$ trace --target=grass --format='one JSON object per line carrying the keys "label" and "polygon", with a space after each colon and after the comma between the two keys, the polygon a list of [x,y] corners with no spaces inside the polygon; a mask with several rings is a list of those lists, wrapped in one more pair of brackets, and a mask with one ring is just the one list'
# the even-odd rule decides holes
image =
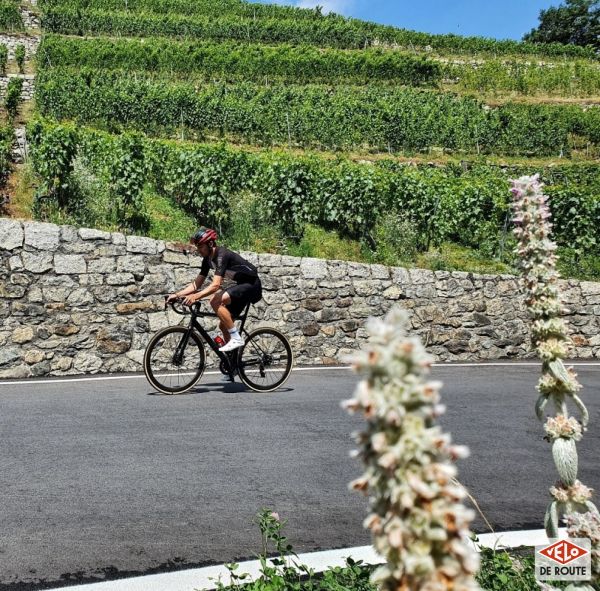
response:
{"label": "grass", "polygon": [[7,214],[11,217],[26,219],[32,219],[32,210],[33,200],[36,183],[35,176],[29,164],[16,164],[7,181],[6,191],[9,195],[9,201],[7,210]]}
{"label": "grass", "polygon": [[149,227],[148,234],[155,239],[168,240],[182,240],[186,241],[196,231],[198,224],[194,218],[179,208],[167,199],[150,192],[144,194],[144,208],[149,221]]}

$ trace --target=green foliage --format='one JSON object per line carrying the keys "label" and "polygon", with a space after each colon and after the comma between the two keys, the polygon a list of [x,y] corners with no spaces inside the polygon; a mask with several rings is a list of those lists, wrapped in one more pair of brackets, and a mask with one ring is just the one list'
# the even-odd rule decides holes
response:
{"label": "green foliage", "polygon": [[6,45],[4,44],[0,44],[0,75],[6,75],[6,70],[8,59],[8,49]]}
{"label": "green foliage", "polygon": [[39,73],[36,83],[36,103],[43,114],[58,119],[74,119],[81,123],[99,124],[112,131],[135,128],[151,134],[176,133],[177,129],[194,131],[198,140],[210,135],[264,144],[287,144],[341,150],[369,148],[373,150],[397,152],[430,149],[436,147],[451,151],[521,155],[569,155],[569,135],[574,134],[596,145],[600,145],[600,107],[591,107],[587,110],[574,106],[507,104],[492,110],[473,98],[417,89],[373,86],[363,87],[330,87],[315,85],[306,86],[210,83],[196,85],[183,83],[171,84],[133,77],[126,73],[53,68]]}
{"label": "green foliage", "polygon": [[26,55],[25,46],[22,44],[18,44],[15,49],[15,59],[21,74],[24,74],[25,57]]}
{"label": "green foliage", "polygon": [[318,204],[316,204],[314,187],[317,176],[310,163],[305,162],[299,163],[288,159],[275,160],[260,170],[254,185],[260,188],[267,217],[276,222],[286,235],[299,239],[305,224],[315,221],[318,216]]}
{"label": "green foliage", "polygon": [[419,237],[416,228],[407,215],[400,212],[387,212],[381,214],[377,221],[373,234],[376,247],[371,256],[374,262],[390,266],[409,266],[416,260],[419,243]]}
{"label": "green foliage", "polygon": [[582,60],[559,62],[551,64],[529,63],[516,60],[507,61],[499,59],[489,59],[479,64],[461,64],[449,62],[444,69],[444,77],[456,81],[457,87],[464,91],[498,94],[512,92],[527,95],[543,94],[555,96],[575,97],[596,96],[600,91],[600,70],[595,63]]}
{"label": "green foliage", "polygon": [[154,182],[156,188],[208,226],[215,227],[222,233],[224,223],[229,217],[228,198],[243,188],[242,179],[246,176],[244,155],[235,153],[222,146],[203,148],[193,148],[184,151],[170,150],[164,144],[148,143],[146,148],[150,164],[149,179]]}
{"label": "green foliage", "polygon": [[580,250],[567,247],[558,247],[557,252],[558,256],[557,267],[562,277],[578,279],[578,280],[600,282],[600,257],[597,251],[585,252],[581,252]]}
{"label": "green foliage", "polygon": [[25,27],[19,9],[18,4],[10,0],[0,0],[0,31],[13,32],[23,31]]}
{"label": "green foliage", "polygon": [[261,534],[262,550],[258,557],[260,565],[260,577],[249,583],[250,574],[239,572],[239,563],[226,564],[232,584],[228,587],[220,580],[214,582],[217,591],[238,591],[242,588],[247,591],[377,591],[370,581],[371,567],[348,558],[344,567],[337,567],[330,569],[321,575],[317,575],[312,569],[301,563],[288,540],[282,533],[286,522],[280,520],[278,515],[269,509],[263,509],[258,514],[255,522],[259,527]]}
{"label": "green foliage", "polygon": [[5,187],[11,169],[12,161],[12,145],[14,132],[11,126],[0,126],[0,188]]}
{"label": "green foliage", "polygon": [[524,36],[524,40],[534,43],[555,43],[572,44],[580,46],[590,46],[596,49],[600,48],[600,6],[597,0],[565,0],[565,3],[557,7],[552,7],[540,11],[539,20],[539,26]]}
{"label": "green foliage", "polygon": [[[85,9],[92,8],[108,12],[117,11],[125,9],[129,12],[134,13],[174,14],[191,16],[204,15],[219,16],[225,14],[251,18],[291,18],[300,20],[305,19],[322,19],[323,15],[320,11],[300,9],[289,6],[276,6],[268,4],[254,4],[241,0],[195,0],[191,2],[183,0],[62,0],[58,2],[54,0],[41,0],[38,5],[44,10],[59,7],[75,9]],[[328,19],[332,20],[345,19],[330,14]]]}
{"label": "green foliage", "polygon": [[[298,18],[296,13],[279,18],[272,16],[285,8],[273,6],[270,12],[259,18],[220,12],[216,14],[185,16],[166,10],[162,13],[114,11],[78,7],[75,2],[56,6],[46,6],[42,15],[42,27],[49,32],[82,36],[91,36],[101,34],[113,36],[161,36],[191,38],[205,40],[236,40],[250,42],[305,44],[350,49],[359,49],[380,44],[415,49],[430,48],[439,51],[448,51],[472,54],[486,52],[495,54],[530,55],[595,58],[593,50],[571,45],[522,43],[514,41],[501,41],[478,37],[463,37],[451,34],[437,35],[422,33],[336,16],[309,18]],[[251,6],[260,12],[259,4]]]}
{"label": "green foliage", "polygon": [[330,230],[307,223],[302,230],[302,239],[298,240],[283,240],[276,252],[297,257],[307,257],[331,260],[342,260],[368,262],[371,258],[366,257],[359,241],[342,236],[335,230]]}
{"label": "green foliage", "polygon": [[278,229],[266,215],[260,196],[248,190],[244,190],[231,196],[229,200],[229,207],[230,217],[222,235],[222,241],[235,251],[272,252],[270,253],[280,252],[283,242]]}
{"label": "green foliage", "polygon": [[561,238],[561,243],[567,245],[580,254],[596,250],[600,246],[598,230],[600,226],[600,195],[589,188],[584,186],[572,186],[557,185],[547,188],[546,192],[550,198],[550,203],[553,219],[553,233]]}
{"label": "green foliage", "polygon": [[114,153],[114,160],[111,167],[111,184],[115,197],[116,219],[127,224],[133,229],[144,229],[147,223],[143,210],[143,204],[142,193],[146,177],[146,170],[143,141],[141,135],[134,133],[127,133],[119,136]]}
{"label": "green foliage", "polygon": [[75,197],[72,191],[72,181],[73,163],[77,150],[77,141],[75,128],[69,125],[63,126],[46,126],[35,120],[28,127],[27,134],[31,143],[31,156],[34,169],[42,180],[34,199],[34,215],[39,218],[44,216],[45,205],[51,205],[53,201],[59,207],[66,210],[78,208]]}
{"label": "green foliage", "polygon": [[482,567],[477,577],[478,582],[486,591],[528,591],[539,587],[535,578],[534,560],[532,556],[518,558],[511,556],[507,551],[499,551],[487,548],[481,548],[482,560]]}
{"label": "green foliage", "polygon": [[143,210],[147,212],[148,220],[148,226],[145,234],[155,239],[166,240],[180,240],[184,237],[188,237],[194,234],[198,226],[196,219],[192,216],[186,213],[169,199],[158,195],[150,191],[145,191],[143,195]]}
{"label": "green foliage", "polygon": [[[320,157],[294,157],[276,151],[252,152],[222,146],[193,144],[143,139],[146,167],[145,178],[156,194],[178,204],[202,223],[217,226],[222,234],[231,224],[232,203],[239,197],[245,201],[251,193],[251,214],[246,223],[280,228],[285,237],[300,240],[307,223],[364,241],[375,251],[382,232],[378,225],[384,215],[399,215],[414,228],[414,248],[422,252],[448,241],[479,250],[486,256],[503,258],[510,249],[511,233],[507,221],[509,203],[508,178],[532,172],[524,166],[505,169],[481,163],[466,169],[453,165],[438,168],[406,166],[388,159],[375,165],[354,164],[344,160],[333,161]],[[594,165],[568,165],[544,170],[541,177],[548,185],[555,226],[555,238],[560,246],[574,247],[583,252],[597,252],[600,241],[600,224],[598,220],[600,173]],[[68,178],[70,162],[76,152],[86,163],[92,173],[110,185],[114,180],[112,169],[122,152],[115,137],[98,131],[39,121],[31,125],[30,137],[34,154],[34,165],[44,179]],[[570,221],[575,214],[576,225]]]}
{"label": "green foliage", "polygon": [[23,85],[23,78],[10,78],[7,87],[5,99],[5,106],[10,120],[14,120],[17,114],[19,103],[20,104]]}
{"label": "green foliage", "polygon": [[[226,564],[231,580],[231,585],[226,585],[220,580],[214,581],[215,588],[219,591],[300,591],[376,591],[377,587],[369,579],[375,567],[347,557],[344,567],[332,567],[319,574],[300,562],[289,541],[281,532],[287,523],[279,520],[279,516],[269,509],[263,509],[258,513],[256,521],[261,531],[262,552],[257,556],[261,565],[260,576],[255,580],[250,582],[250,575],[239,571],[239,563]],[[539,587],[535,577],[535,563],[532,548],[520,548],[508,551],[481,547],[481,567],[476,579],[483,591],[531,591]],[[569,583],[552,582],[552,585],[560,589],[565,588]]]}
{"label": "green foliage", "polygon": [[435,85],[441,80],[441,68],[439,64],[425,57],[376,49],[349,51],[330,49],[326,51],[307,45],[296,46],[286,45],[273,46],[237,43],[180,42],[167,39],[92,39],[66,38],[46,34],[37,52],[37,61],[40,66],[72,66],[102,69],[141,70],[162,74],[176,72],[189,78],[195,72],[208,79],[219,77],[229,80],[247,80],[261,82],[277,80],[298,83],[321,82],[348,82],[364,84],[376,80],[383,81],[387,80],[408,85]]}

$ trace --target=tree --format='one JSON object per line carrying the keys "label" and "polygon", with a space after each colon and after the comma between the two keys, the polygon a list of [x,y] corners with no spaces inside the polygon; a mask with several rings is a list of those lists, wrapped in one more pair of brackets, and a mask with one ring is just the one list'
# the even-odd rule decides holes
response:
{"label": "tree", "polygon": [[600,0],[567,0],[558,7],[551,7],[546,10],[540,10],[539,25],[523,37],[525,41],[537,43],[550,43],[554,42],[584,46],[592,46],[600,49]]}

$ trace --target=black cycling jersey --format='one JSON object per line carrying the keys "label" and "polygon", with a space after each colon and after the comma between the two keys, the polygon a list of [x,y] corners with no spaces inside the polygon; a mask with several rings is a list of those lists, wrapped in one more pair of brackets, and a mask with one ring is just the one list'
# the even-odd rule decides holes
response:
{"label": "black cycling jersey", "polygon": [[214,257],[204,257],[199,276],[207,277],[210,269],[214,270],[216,276],[220,276],[232,280],[238,284],[249,283],[253,284],[256,280],[258,276],[257,268],[238,254],[223,247],[217,247]]}

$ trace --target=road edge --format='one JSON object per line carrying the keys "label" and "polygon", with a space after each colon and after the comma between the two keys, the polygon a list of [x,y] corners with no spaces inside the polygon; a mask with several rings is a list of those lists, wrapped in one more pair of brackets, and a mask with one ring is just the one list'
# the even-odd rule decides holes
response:
{"label": "road edge", "polygon": [[[51,591],[194,591],[215,589],[219,580],[226,585],[230,584],[229,570],[222,564],[173,572],[141,576],[110,581],[56,588]],[[322,572],[335,566],[345,566],[348,557],[366,564],[375,565],[383,563],[383,558],[377,554],[372,546],[357,547],[298,554],[298,562],[304,564],[316,572]],[[477,543],[468,541],[473,547],[508,548],[543,545],[549,542],[544,529],[537,530],[511,531],[477,535]],[[242,582],[246,583],[260,576],[260,565],[259,560],[240,562],[236,571],[238,574],[247,573],[251,576]],[[563,537],[567,531],[563,529],[559,531]]]}

